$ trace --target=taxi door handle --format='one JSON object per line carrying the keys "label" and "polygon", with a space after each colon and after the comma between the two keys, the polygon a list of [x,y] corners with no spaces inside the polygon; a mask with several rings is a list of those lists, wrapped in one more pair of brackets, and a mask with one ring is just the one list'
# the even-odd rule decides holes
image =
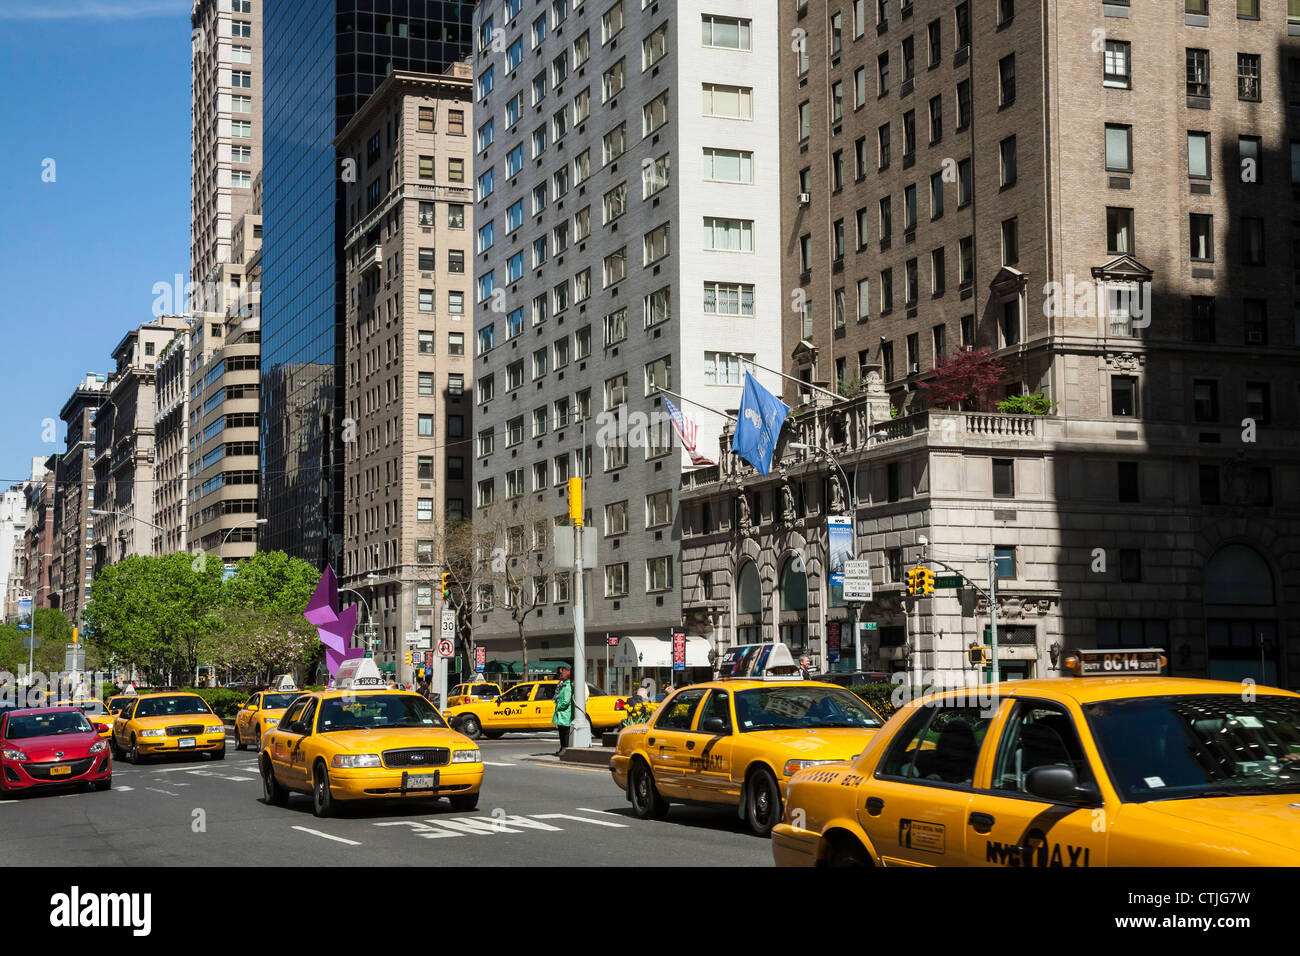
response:
{"label": "taxi door handle", "polygon": [[978,830],[987,830],[992,828],[995,823],[995,818],[990,814],[979,812],[973,812],[969,815],[968,824]]}
{"label": "taxi door handle", "polygon": [[648,739],[648,744],[650,745],[654,745],[655,743],[655,738],[652,737]]}
{"label": "taxi door handle", "polygon": [[870,815],[878,815],[884,810],[884,803],[883,799],[876,797],[868,797],[865,802],[865,807]]}

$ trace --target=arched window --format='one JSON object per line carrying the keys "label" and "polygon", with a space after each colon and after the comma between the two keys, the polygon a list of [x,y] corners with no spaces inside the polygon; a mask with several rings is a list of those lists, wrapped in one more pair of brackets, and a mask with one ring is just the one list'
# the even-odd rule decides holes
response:
{"label": "arched window", "polygon": [[797,554],[784,563],[780,577],[780,606],[782,611],[802,611],[807,609],[807,580],[802,559]]}
{"label": "arched window", "polygon": [[1206,605],[1241,605],[1270,606],[1274,604],[1274,585],[1272,572],[1264,558],[1254,549],[1242,544],[1231,544],[1220,549],[1211,557],[1206,567],[1204,591]]}
{"label": "arched window", "polygon": [[738,597],[737,614],[762,614],[762,591],[760,578],[755,564],[751,561],[746,561],[739,572],[737,593]]}

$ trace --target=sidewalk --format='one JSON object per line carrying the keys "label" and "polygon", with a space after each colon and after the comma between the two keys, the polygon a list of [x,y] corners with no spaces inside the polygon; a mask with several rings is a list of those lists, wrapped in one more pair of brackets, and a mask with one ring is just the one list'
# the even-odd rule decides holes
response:
{"label": "sidewalk", "polygon": [[589,748],[567,748],[558,756],[552,753],[531,755],[521,759],[532,762],[555,763],[608,769],[611,758],[615,751],[614,747],[593,746]]}

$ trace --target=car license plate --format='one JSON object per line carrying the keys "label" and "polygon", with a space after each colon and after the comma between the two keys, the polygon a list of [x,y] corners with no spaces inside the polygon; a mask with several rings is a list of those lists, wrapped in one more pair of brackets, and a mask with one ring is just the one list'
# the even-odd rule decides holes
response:
{"label": "car license plate", "polygon": [[408,775],[405,779],[404,784],[404,789],[408,791],[413,790],[423,790],[436,789],[439,784],[439,774],[433,774]]}
{"label": "car license plate", "polygon": [[196,746],[196,738],[192,737],[184,737],[179,739],[178,743],[178,747],[183,748],[192,747]]}
{"label": "car license plate", "polygon": [[50,776],[70,775],[72,767],[68,766],[55,766],[50,769]]}

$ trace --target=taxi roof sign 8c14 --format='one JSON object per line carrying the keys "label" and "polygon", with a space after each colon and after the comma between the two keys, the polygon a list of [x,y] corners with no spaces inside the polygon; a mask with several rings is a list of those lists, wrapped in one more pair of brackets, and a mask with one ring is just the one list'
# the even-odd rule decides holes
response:
{"label": "taxi roof sign 8c14", "polygon": [[1112,649],[1076,650],[1066,656],[1065,665],[1067,670],[1072,670],[1080,676],[1161,675],[1168,661],[1162,648],[1138,648],[1133,649]]}

